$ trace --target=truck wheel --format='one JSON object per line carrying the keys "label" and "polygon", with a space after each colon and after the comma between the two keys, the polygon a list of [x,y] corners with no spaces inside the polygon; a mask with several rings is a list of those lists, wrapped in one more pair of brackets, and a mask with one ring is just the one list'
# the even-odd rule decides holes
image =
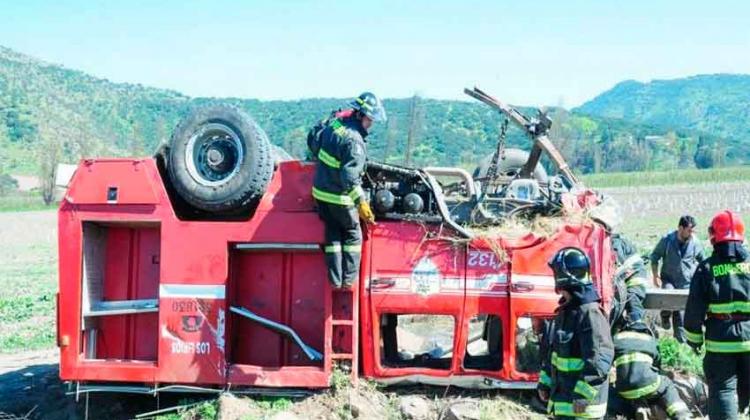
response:
{"label": "truck wheel", "polygon": [[[521,169],[528,159],[529,153],[523,150],[514,148],[505,149],[505,158],[498,161],[498,174],[515,175]],[[478,166],[474,171],[473,175],[474,179],[486,177],[494,152],[481,160]],[[537,164],[532,177],[538,182],[542,183],[547,182],[547,172],[541,164]]]}
{"label": "truck wheel", "polygon": [[273,173],[273,162],[268,138],[261,128],[244,112],[234,107],[222,105],[196,109],[183,119],[172,134],[168,168],[169,177],[177,193],[192,206],[202,210],[217,213],[230,213],[244,209],[258,201],[265,191]]}

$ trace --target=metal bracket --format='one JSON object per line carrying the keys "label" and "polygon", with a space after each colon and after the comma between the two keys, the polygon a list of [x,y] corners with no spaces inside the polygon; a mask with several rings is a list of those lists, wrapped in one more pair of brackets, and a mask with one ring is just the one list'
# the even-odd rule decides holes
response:
{"label": "metal bracket", "polygon": [[260,316],[242,307],[231,306],[230,311],[256,322],[269,329],[285,336],[289,338],[297,344],[303,351],[308,358],[313,361],[318,361],[323,360],[323,355],[313,348],[304,343],[302,340],[294,330],[288,326],[268,319]]}

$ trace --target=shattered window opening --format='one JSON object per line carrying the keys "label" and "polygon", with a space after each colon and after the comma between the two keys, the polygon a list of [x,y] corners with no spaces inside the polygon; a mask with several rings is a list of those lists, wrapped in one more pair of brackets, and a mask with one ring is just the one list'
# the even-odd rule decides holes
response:
{"label": "shattered window opening", "polygon": [[541,368],[541,342],[545,324],[551,321],[543,317],[529,316],[522,316],[517,319],[515,339],[516,346],[515,350],[516,356],[516,368],[519,372],[530,373],[537,373]]}
{"label": "shattered window opening", "polygon": [[502,328],[501,319],[498,315],[488,314],[476,314],[469,322],[469,327],[467,345],[464,360],[464,368],[469,369],[494,370],[498,370],[502,369],[503,362],[502,345]]}
{"label": "shattered window opening", "polygon": [[438,369],[450,369],[453,357],[453,347],[455,332],[455,318],[449,315],[415,314],[382,314],[381,319],[381,364],[386,367],[420,367]]}

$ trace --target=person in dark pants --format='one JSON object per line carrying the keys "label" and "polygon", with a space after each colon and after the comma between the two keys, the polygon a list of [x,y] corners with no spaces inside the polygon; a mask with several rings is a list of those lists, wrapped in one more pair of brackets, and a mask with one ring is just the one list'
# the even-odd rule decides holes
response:
{"label": "person in dark pants", "polygon": [[[703,259],[703,248],[698,239],[694,237],[693,232],[696,225],[695,219],[690,215],[680,217],[677,230],[670,233],[661,238],[650,256],[655,286],[667,289],[689,289],[690,281],[698,265]],[[674,336],[679,343],[685,343],[685,338],[683,324],[683,311],[661,311],[662,327],[669,330],[671,317]],[[661,268],[658,267],[661,260]]]}
{"label": "person in dark pants", "polygon": [[688,342],[697,352],[705,345],[706,352],[702,365],[709,390],[709,419],[738,419],[738,411],[744,411],[750,400],[750,252],[743,246],[745,226],[737,213],[725,209],[713,218],[709,227],[710,240],[714,247],[712,255],[700,264],[692,280],[685,313],[685,325]]}
{"label": "person in dark pants", "polygon": [[556,292],[563,294],[553,324],[543,343],[542,368],[537,389],[541,400],[547,403],[548,413],[558,418],[603,418],[607,412],[608,389],[608,376],[614,353],[609,324],[600,305],[600,298],[591,280],[589,259],[581,249],[569,247],[559,250],[549,263],[554,273]]}
{"label": "person in dark pants", "polygon": [[359,276],[359,272],[362,237],[360,225],[360,217],[367,223],[374,223],[374,216],[361,186],[366,160],[366,149],[365,140],[372,123],[386,120],[385,111],[380,101],[373,93],[365,92],[351,103],[352,109],[335,113],[315,126],[308,135],[308,145],[311,153],[318,161],[313,183],[312,194],[316,201],[319,215],[325,226],[325,241],[324,248],[329,280],[335,288],[351,288]]}

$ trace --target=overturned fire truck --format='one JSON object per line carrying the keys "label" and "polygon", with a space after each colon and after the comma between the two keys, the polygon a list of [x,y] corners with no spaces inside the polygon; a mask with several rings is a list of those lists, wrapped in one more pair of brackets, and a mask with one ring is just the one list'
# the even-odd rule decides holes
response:
{"label": "overturned fire truck", "polygon": [[[600,205],[601,197],[581,184],[546,137],[551,121],[542,113],[533,120],[475,88],[465,92],[497,109],[507,120],[522,128],[534,143],[530,152],[504,148],[504,141],[472,174],[457,168],[414,169],[369,162],[363,182],[377,213],[377,225],[365,228],[360,283],[351,291],[332,290],[327,280],[322,248],[323,230],[310,193],[315,163],[280,159],[263,132],[246,114],[229,107],[198,108],[175,129],[170,146],[150,159],[85,159],[77,168],[59,210],[59,285],[57,325],[61,378],[76,384],[78,392],[109,391],[156,393],[164,391],[262,389],[327,388],[336,364],[349,365],[353,380],[362,376],[387,384],[411,383],[448,384],[470,388],[534,388],[537,379],[540,323],[552,316],[558,300],[546,261],[563,246],[579,246],[591,257],[593,278],[607,310],[617,310],[618,292],[608,224],[595,217],[560,224],[547,234],[502,235],[490,228],[512,218],[590,212]],[[545,152],[558,171],[550,176],[539,162]],[[669,306],[662,300],[653,306]]]}

